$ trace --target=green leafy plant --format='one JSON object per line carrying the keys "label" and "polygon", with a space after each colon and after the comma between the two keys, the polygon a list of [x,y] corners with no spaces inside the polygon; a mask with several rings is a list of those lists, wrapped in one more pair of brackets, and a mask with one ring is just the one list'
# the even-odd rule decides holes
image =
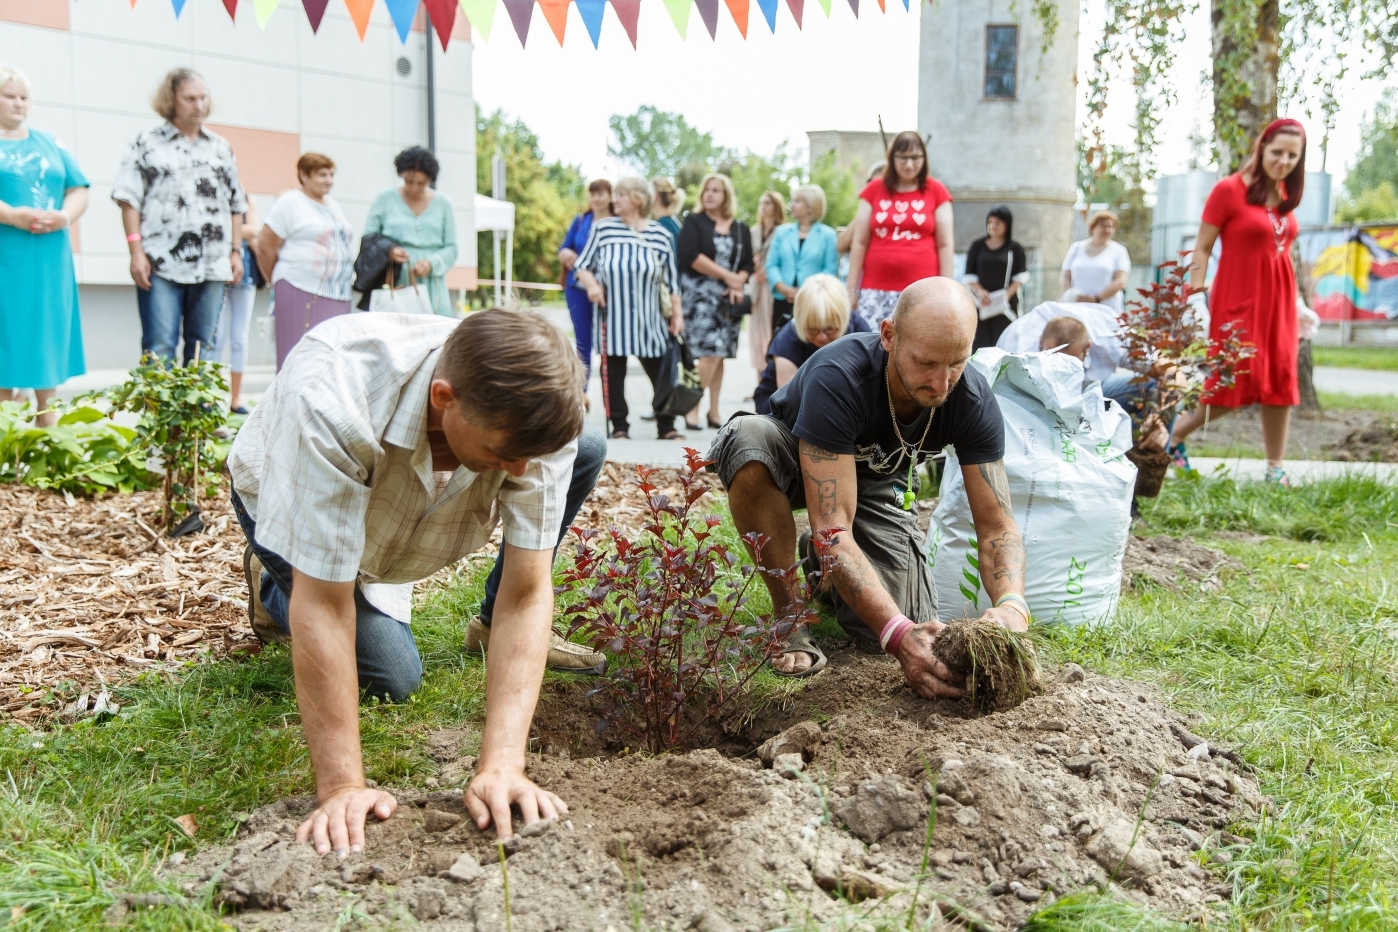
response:
{"label": "green leafy plant", "polygon": [[221,365],[196,358],[184,367],[170,366],[148,353],[124,383],[97,396],[108,400],[112,412],[127,411],[141,416],[135,432],[137,445],[158,455],[162,463],[164,502],[162,521],[167,528],[198,509],[194,501],[202,472],[210,495],[217,483],[216,432],[227,422],[226,383]]}
{"label": "green leafy plant", "polygon": [[56,403],[61,416],[53,427],[41,427],[35,421],[35,413],[28,403],[0,402],[0,482],[18,482],[39,488],[85,495],[111,490],[125,493],[151,488],[151,474],[147,471],[144,447],[136,439],[136,430],[113,423],[100,410],[87,404],[67,405]]}

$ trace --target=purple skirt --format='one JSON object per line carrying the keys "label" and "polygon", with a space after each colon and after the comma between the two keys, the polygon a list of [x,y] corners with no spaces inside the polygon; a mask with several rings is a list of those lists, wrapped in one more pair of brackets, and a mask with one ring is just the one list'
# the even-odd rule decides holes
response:
{"label": "purple skirt", "polygon": [[281,369],[287,356],[301,338],[303,334],[324,321],[351,312],[350,301],[325,298],[302,291],[283,279],[274,282],[274,313],[277,359],[277,370]]}

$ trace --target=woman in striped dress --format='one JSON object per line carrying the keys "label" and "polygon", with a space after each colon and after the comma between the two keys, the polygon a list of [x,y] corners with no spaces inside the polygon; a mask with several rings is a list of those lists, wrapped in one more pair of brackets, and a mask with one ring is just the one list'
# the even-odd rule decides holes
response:
{"label": "woman in striped dress", "polygon": [[[669,334],[680,334],[684,328],[674,244],[669,232],[648,217],[652,195],[649,185],[640,178],[624,178],[613,187],[613,217],[597,220],[573,269],[597,311],[598,326],[594,328],[603,362],[604,396],[613,439],[629,439],[628,409],[624,393],[628,356],[637,356],[653,387],[657,389],[662,357],[668,346]],[[685,439],[674,429],[674,417],[656,417],[659,439]]]}

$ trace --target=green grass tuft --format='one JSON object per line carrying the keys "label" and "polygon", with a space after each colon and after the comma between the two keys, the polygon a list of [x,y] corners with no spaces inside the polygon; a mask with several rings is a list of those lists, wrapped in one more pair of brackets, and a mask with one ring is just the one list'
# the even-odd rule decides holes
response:
{"label": "green grass tuft", "polygon": [[1315,366],[1322,366],[1393,371],[1398,371],[1398,347],[1324,346],[1312,345],[1312,358]]}
{"label": "green grass tuft", "polygon": [[1361,474],[1335,480],[1302,483],[1288,490],[1260,482],[1241,482],[1196,474],[1167,481],[1159,498],[1138,503],[1151,526],[1171,532],[1200,533],[1228,530],[1279,536],[1300,540],[1348,540],[1398,530],[1398,484],[1385,483]]}
{"label": "green grass tuft", "polygon": [[1030,917],[1022,928],[1022,932],[1186,932],[1188,927],[1144,911],[1138,907],[1114,896],[1092,892],[1082,892],[1062,897],[1050,906]]}

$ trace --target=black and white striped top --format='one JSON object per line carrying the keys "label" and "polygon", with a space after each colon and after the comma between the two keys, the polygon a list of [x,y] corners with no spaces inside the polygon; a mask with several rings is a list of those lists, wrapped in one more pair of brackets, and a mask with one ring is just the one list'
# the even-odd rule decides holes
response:
{"label": "black and white striped top", "polygon": [[595,223],[574,268],[588,270],[596,277],[606,293],[606,306],[597,313],[605,313],[606,335],[605,355],[620,356],[657,357],[663,355],[668,345],[667,317],[663,315],[660,303],[660,282],[664,281],[671,294],[680,293],[674,244],[670,234],[655,221],[650,221],[640,233],[618,218],[605,218]]}

